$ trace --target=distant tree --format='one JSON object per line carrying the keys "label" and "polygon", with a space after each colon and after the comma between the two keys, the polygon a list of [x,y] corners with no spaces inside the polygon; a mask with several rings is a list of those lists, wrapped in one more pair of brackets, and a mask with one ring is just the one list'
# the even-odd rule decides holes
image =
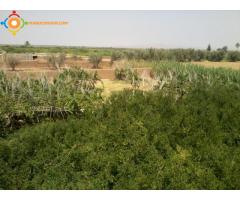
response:
{"label": "distant tree", "polygon": [[49,67],[53,67],[56,68],[56,64],[54,63],[56,63],[55,59],[56,61],[56,56],[52,54],[53,55],[50,54],[49,56],[48,54],[47,61]]}
{"label": "distant tree", "polygon": [[98,68],[100,63],[102,59],[102,56],[96,54],[92,54],[91,56],[90,54],[89,61],[89,62],[93,64],[92,68],[93,67],[94,68]]}
{"label": "distant tree", "polygon": [[135,58],[136,56],[136,55],[135,51],[131,50],[126,50],[128,51],[124,51],[124,55],[126,58],[126,59],[130,60]]}
{"label": "distant tree", "polygon": [[63,53],[62,53],[58,55],[51,54],[53,55],[48,56],[47,61],[49,66],[51,66],[56,69],[57,69],[61,68],[64,63],[65,63],[66,55]]}
{"label": "distant tree", "polygon": [[235,46],[238,50],[240,46],[240,43],[237,42]]}
{"label": "distant tree", "polygon": [[192,58],[192,60],[196,61],[200,61],[204,59],[205,59],[205,52],[200,50],[196,50],[195,52],[194,50],[194,53],[191,58]]}
{"label": "distant tree", "polygon": [[221,49],[225,52],[227,52],[228,48],[229,47],[225,46]]}
{"label": "distant tree", "polygon": [[111,67],[113,65],[114,61],[116,61],[120,59],[121,59],[122,56],[120,52],[114,52],[116,51],[112,52],[111,57],[111,62],[110,60]]}
{"label": "distant tree", "polygon": [[217,51],[213,51],[209,52],[207,56],[207,60],[211,61],[216,62],[222,61],[224,58],[225,53],[223,53],[225,52],[221,49]]}
{"label": "distant tree", "polygon": [[207,51],[211,51],[211,46],[210,43],[207,47]]}
{"label": "distant tree", "polygon": [[157,55],[156,49],[152,48],[148,49],[147,48],[146,54],[147,52],[147,59],[152,60],[154,60],[156,57],[156,53]]}
{"label": "distant tree", "polygon": [[25,42],[25,47],[27,47],[31,46],[30,42],[28,41]]}
{"label": "distant tree", "polygon": [[8,54],[6,55],[5,56],[5,63],[7,66],[8,67],[12,69],[12,71],[15,71],[16,66],[19,65],[19,61],[15,56]]}
{"label": "distant tree", "polygon": [[63,53],[62,53],[58,55],[56,61],[56,62],[58,66],[59,69],[60,67],[61,69],[62,65],[64,65],[66,59],[66,55]]}
{"label": "distant tree", "polygon": [[231,62],[235,62],[240,60],[240,53],[237,51],[229,51],[227,55],[227,58],[226,59]]}

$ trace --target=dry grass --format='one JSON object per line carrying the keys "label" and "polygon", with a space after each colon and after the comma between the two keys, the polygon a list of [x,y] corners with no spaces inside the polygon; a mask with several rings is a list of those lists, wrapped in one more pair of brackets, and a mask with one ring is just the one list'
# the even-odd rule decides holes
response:
{"label": "dry grass", "polygon": [[[101,82],[99,81],[96,86],[96,87],[104,89],[103,90],[103,96],[106,97],[110,96],[112,92],[117,92],[126,89],[133,89],[133,87],[130,83],[126,81],[114,80],[105,79],[101,79]],[[141,90],[148,91],[153,89],[153,85],[156,83],[155,81],[151,79],[148,79],[144,81],[141,81],[139,89]]]}
{"label": "dry grass", "polygon": [[102,79],[102,82],[99,81],[96,86],[96,87],[101,88],[103,88],[103,96],[107,97],[110,96],[111,93],[114,92],[120,91],[126,89],[131,89],[132,87],[130,83],[128,83],[125,81],[112,80],[106,79]]}
{"label": "dry grass", "polygon": [[216,62],[204,61],[200,61],[198,62],[191,62],[194,64],[200,65],[206,67],[211,67],[218,68],[220,67],[225,68],[229,68],[237,70],[240,70],[240,62]]}

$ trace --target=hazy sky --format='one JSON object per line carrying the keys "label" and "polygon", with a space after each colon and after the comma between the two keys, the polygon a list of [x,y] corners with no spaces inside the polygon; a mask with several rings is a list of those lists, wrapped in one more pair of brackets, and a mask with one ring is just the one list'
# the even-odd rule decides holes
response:
{"label": "hazy sky", "polygon": [[[77,46],[134,47],[181,48],[206,48],[209,42],[214,49],[226,45],[230,48],[234,48],[236,42],[240,42],[240,11],[22,11],[17,12],[27,21],[67,21],[70,23],[65,26],[26,26],[14,37],[2,26],[0,26],[0,44],[22,44],[27,40],[34,45],[70,45]],[[10,11],[0,11],[0,22],[9,15]]]}

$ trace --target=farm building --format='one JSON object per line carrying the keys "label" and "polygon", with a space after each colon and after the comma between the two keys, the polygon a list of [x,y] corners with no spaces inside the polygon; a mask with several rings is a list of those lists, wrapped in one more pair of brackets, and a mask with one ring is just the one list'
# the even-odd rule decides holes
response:
{"label": "farm building", "polygon": [[[12,55],[18,59],[22,61],[32,61],[42,59],[46,59],[48,56],[48,54],[42,53],[12,53],[14,54],[10,54]],[[0,62],[3,62],[4,60],[4,55],[7,53],[3,51],[0,51]]]}
{"label": "farm building", "polygon": [[14,54],[10,54],[12,55],[18,59],[22,61],[31,61],[36,59],[39,57],[37,55],[30,53],[18,53]]}

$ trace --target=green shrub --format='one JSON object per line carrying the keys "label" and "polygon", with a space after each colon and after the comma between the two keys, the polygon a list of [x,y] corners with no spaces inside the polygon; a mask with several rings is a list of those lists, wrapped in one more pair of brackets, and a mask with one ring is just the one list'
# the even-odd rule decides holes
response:
{"label": "green shrub", "polygon": [[122,54],[119,52],[114,52],[116,51],[112,52],[111,57],[111,59],[110,64],[113,65],[114,61],[116,61],[122,58]]}
{"label": "green shrub", "polygon": [[56,63],[56,56],[52,54],[50,55],[48,55],[47,59],[48,67],[50,67],[57,68]]}
{"label": "green shrub", "polygon": [[[101,90],[95,88],[95,84],[98,79],[96,74],[89,74],[81,70],[66,70],[50,83],[46,78],[22,80],[18,77],[8,78],[0,71],[0,134],[5,137],[0,138],[0,189],[7,189],[240,189],[240,100],[240,73],[236,70],[217,69],[205,68],[190,64],[171,62],[155,62],[154,76],[158,82],[154,91],[127,90],[117,93],[113,93],[111,97],[102,102]],[[133,69],[128,68],[123,71],[125,81],[131,81],[136,74]]]}
{"label": "green shrub", "polygon": [[102,56],[95,54],[93,54],[89,56],[89,62],[92,63],[93,67],[92,65],[92,68],[99,68],[99,65],[102,59]]}
{"label": "green shrub", "polygon": [[239,87],[223,85],[210,86],[206,84],[198,84],[190,90],[186,96],[177,102],[173,95],[165,95],[160,91],[151,92],[127,91],[112,95],[104,104],[104,106],[90,113],[79,119],[69,119],[65,121],[59,121],[23,128],[14,135],[0,142],[0,161],[1,165],[0,176],[0,188],[5,189],[240,189],[239,175],[240,171],[240,152],[239,148],[240,142],[240,94]]}
{"label": "green shrub", "polygon": [[115,78],[118,80],[126,80],[126,69],[122,68],[116,68],[114,72],[115,72]]}
{"label": "green shrub", "polygon": [[56,62],[59,69],[60,67],[61,69],[62,65],[64,65],[66,59],[66,55],[64,53],[60,53],[58,56]]}
{"label": "green shrub", "polygon": [[126,67],[128,68],[116,68],[115,71],[115,78],[118,80],[122,80],[129,81],[134,88],[138,88],[140,83],[141,79],[138,74],[137,71],[130,67]]}
{"label": "green shrub", "polygon": [[225,52],[223,51],[217,50],[219,51],[214,51],[208,52],[207,57],[208,60],[211,61],[218,62],[223,60],[225,55]]}
{"label": "green shrub", "polygon": [[233,62],[240,61],[240,53],[237,51],[229,51],[227,54],[227,60],[231,62]]}
{"label": "green shrub", "polygon": [[194,52],[192,56],[192,60],[195,61],[201,61],[206,59],[206,52],[201,50],[198,50],[194,51]]}
{"label": "green shrub", "polygon": [[65,62],[66,56],[64,53],[59,53],[61,54],[52,54],[47,57],[47,60],[49,67],[52,67],[56,69],[60,69]]}
{"label": "green shrub", "polygon": [[5,64],[8,65],[6,66],[12,69],[12,71],[15,71],[16,66],[19,65],[20,61],[19,60],[16,56],[10,54],[6,54],[4,60],[5,60]]}

